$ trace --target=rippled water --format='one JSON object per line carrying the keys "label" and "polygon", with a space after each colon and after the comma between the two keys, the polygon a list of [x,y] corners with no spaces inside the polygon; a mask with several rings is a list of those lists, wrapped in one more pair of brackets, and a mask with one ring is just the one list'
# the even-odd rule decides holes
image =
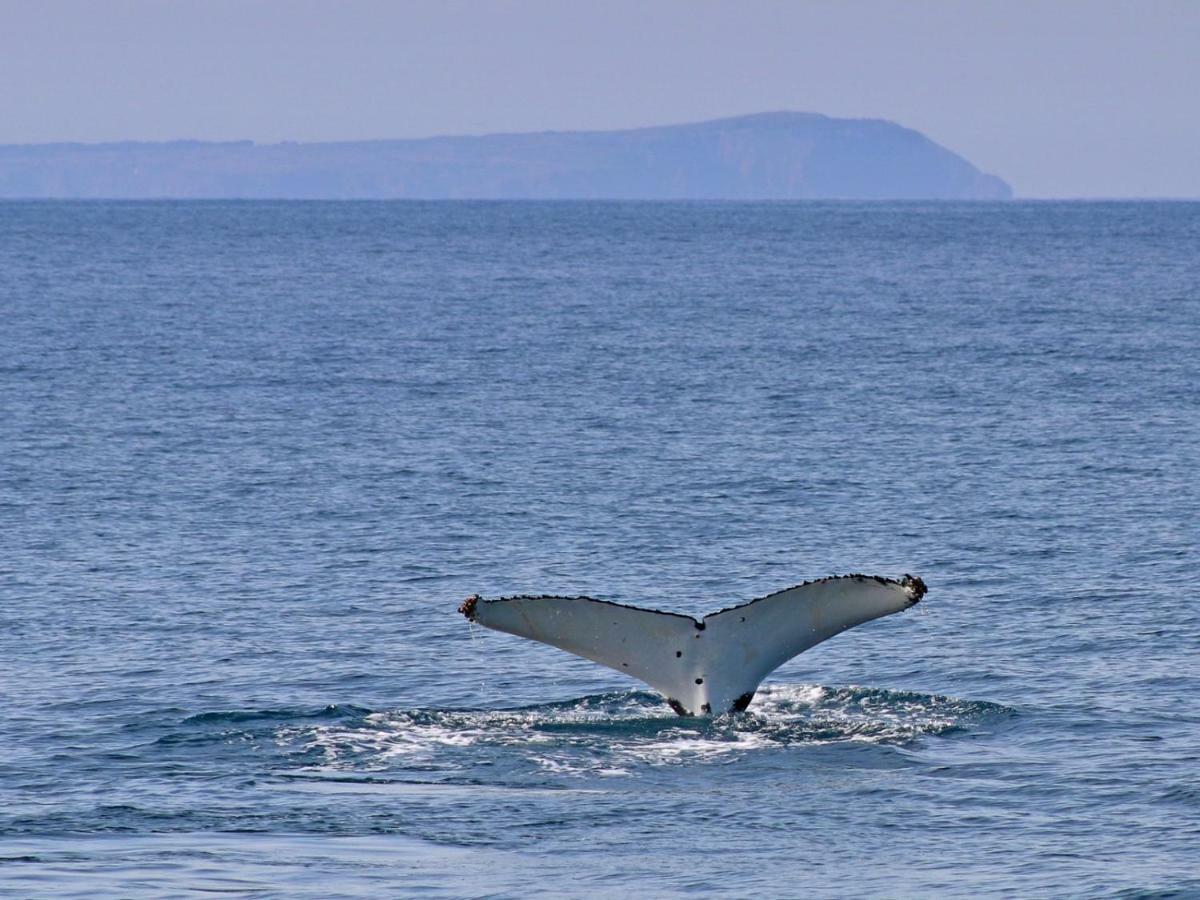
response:
{"label": "rippled water", "polygon": [[[1189,896],[1200,894],[1200,625],[1193,574],[1200,534],[1200,204],[1177,204],[7,203],[0,218],[0,893],[144,896],[220,891],[268,896],[856,895]],[[573,593],[700,614],[813,577],[848,571],[921,574],[931,591],[919,607],[839,635],[779,670],[743,716],[683,720],[635,682],[548,648],[469,626],[454,610],[466,594]]]}

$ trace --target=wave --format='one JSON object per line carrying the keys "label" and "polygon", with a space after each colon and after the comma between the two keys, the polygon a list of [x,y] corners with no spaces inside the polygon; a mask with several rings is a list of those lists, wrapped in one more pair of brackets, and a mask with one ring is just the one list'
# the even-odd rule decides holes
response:
{"label": "wave", "polygon": [[217,711],[195,714],[183,720],[183,725],[202,725],[256,723],[276,721],[291,721],[297,719],[339,719],[371,713],[369,709],[348,704],[331,704],[324,707],[312,709],[285,708],[281,709]]}

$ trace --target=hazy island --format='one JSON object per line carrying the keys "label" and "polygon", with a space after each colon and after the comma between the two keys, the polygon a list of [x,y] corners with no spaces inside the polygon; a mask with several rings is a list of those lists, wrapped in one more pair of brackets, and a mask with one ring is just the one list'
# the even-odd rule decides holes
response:
{"label": "hazy island", "polygon": [[1012,197],[1010,185],[915,131],[884,120],[833,118],[813,113],[773,112],[692,124],[597,132],[554,132],[318,143],[193,142],[0,145],[0,198],[588,199],[913,199],[992,200]]}

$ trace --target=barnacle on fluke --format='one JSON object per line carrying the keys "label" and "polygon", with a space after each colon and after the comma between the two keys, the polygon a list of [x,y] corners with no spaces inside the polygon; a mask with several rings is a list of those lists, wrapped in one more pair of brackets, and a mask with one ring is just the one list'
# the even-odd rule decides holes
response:
{"label": "barnacle on fluke", "polygon": [[905,574],[900,581],[901,585],[909,589],[912,593],[912,601],[914,604],[922,599],[927,592],[927,588],[923,580],[919,577]]}
{"label": "barnacle on fluke", "polygon": [[[905,574],[900,580],[858,574],[812,580],[699,618],[584,597],[522,596],[486,600],[474,594],[461,604],[458,612],[480,625],[555,646],[635,677],[661,692],[679,715],[718,714],[747,709],[761,680],[793,656],[850,627],[912,607],[926,595],[927,587],[921,578]],[[689,635],[696,641],[686,658],[678,648]]]}
{"label": "barnacle on fluke", "polygon": [[471,621],[475,621],[475,615],[477,604],[482,598],[477,595],[472,595],[465,599],[458,609],[458,612],[462,614]]}

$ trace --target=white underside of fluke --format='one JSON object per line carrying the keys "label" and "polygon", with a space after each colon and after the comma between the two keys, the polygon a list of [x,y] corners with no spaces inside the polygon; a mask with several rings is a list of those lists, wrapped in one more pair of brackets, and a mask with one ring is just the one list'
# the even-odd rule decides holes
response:
{"label": "white underside of fluke", "polygon": [[632,676],[662,693],[680,715],[715,715],[746,708],[759,684],[769,673],[799,653],[855,625],[911,607],[925,594],[924,582],[909,575],[898,581],[874,576],[850,575],[812,581],[696,620],[688,616],[633,607],[582,597],[517,597],[486,600],[472,596],[459,608],[470,620],[486,627],[549,644]]}

